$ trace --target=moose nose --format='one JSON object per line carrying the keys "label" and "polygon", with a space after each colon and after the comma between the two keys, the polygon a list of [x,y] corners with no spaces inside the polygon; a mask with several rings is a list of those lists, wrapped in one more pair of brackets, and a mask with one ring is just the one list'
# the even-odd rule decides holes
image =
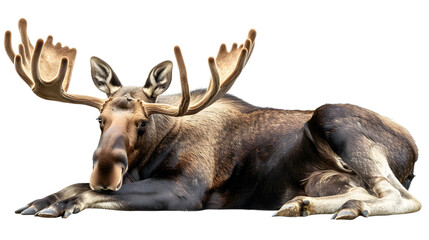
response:
{"label": "moose nose", "polygon": [[96,190],[106,190],[117,191],[121,188],[122,184],[122,177],[124,169],[121,164],[114,164],[110,166],[100,166],[100,164],[96,163],[92,172],[90,180],[90,185],[91,189]]}

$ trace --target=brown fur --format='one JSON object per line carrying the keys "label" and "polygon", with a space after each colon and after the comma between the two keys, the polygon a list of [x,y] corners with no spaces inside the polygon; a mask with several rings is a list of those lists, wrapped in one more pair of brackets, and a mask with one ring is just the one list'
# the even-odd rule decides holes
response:
{"label": "brown fur", "polygon": [[[209,58],[209,67],[212,75],[208,90],[189,93],[184,62],[179,46],[174,49],[179,68],[182,90],[181,95],[161,96],[171,83],[172,62],[166,61],[154,66],[143,87],[123,87],[117,76],[107,63],[95,57],[91,58],[91,72],[94,84],[109,97],[107,101],[92,97],[66,93],[76,51],[60,45],[53,46],[51,36],[45,42],[38,40],[34,48],[30,50],[30,42],[26,33],[27,22],[23,19],[19,21],[23,43],[17,56],[12,49],[10,31],[5,34],[6,52],[14,64],[18,73],[39,97],[51,100],[88,105],[100,110],[101,135],[99,144],[93,155],[93,170],[89,184],[75,184],[49,196],[32,202],[16,212],[26,215],[36,215],[44,217],[69,216],[86,208],[102,208],[124,210],[195,210],[211,208],[279,209],[277,216],[306,216],[312,214],[334,213],[334,219],[353,219],[360,215],[364,216],[405,213],[418,211],[422,204],[407,191],[413,177],[414,164],[417,159],[417,147],[407,130],[388,119],[366,109],[346,104],[324,105],[313,111],[291,111],[256,107],[226,94],[246,64],[253,50],[256,32],[252,29],[243,45],[234,44],[229,52],[223,44],[216,58]],[[49,84],[36,74],[39,69],[44,77],[53,77]]]}

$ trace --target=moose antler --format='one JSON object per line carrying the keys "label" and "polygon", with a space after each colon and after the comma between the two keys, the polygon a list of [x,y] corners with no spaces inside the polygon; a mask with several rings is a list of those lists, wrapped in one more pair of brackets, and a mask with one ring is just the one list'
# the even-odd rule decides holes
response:
{"label": "moose antler", "polygon": [[27,23],[25,19],[20,19],[18,26],[20,31],[22,43],[19,46],[19,54],[15,55],[12,47],[11,32],[7,31],[5,34],[5,48],[8,55],[15,67],[18,74],[30,87],[35,94],[40,97],[45,99],[63,102],[88,105],[100,109],[105,100],[93,97],[80,95],[71,94],[67,93],[76,54],[76,49],[67,47],[62,47],[60,43],[53,45],[53,36],[48,36],[45,43],[42,39],[38,39],[34,48],[29,39],[27,33]]}
{"label": "moose antler", "polygon": [[212,56],[208,60],[209,66],[211,73],[211,78],[209,86],[205,94],[198,102],[191,106],[190,106],[190,96],[185,64],[179,47],[177,45],[174,50],[180,74],[182,92],[181,95],[181,100],[178,107],[172,106],[167,104],[149,103],[143,103],[147,115],[154,114],[163,114],[173,116],[181,116],[194,114],[204,109],[223,96],[232,86],[246,64],[250,57],[254,47],[256,35],[256,31],[252,29],[249,33],[245,43],[239,46],[235,42],[232,46],[231,51],[228,52],[225,44],[222,44],[215,60]]}

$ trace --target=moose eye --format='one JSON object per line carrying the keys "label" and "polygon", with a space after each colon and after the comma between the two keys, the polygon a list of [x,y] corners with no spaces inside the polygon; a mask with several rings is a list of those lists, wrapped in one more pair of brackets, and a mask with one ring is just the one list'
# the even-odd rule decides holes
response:
{"label": "moose eye", "polygon": [[101,118],[102,117],[99,117],[95,120],[97,120],[100,126],[100,129],[103,131],[104,126],[103,121]]}
{"label": "moose eye", "polygon": [[137,129],[137,132],[139,136],[143,135],[145,131],[147,123],[146,121],[142,121],[139,125]]}

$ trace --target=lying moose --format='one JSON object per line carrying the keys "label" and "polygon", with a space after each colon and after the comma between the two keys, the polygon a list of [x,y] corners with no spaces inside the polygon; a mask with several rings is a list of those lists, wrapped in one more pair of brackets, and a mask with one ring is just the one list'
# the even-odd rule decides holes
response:
{"label": "lying moose", "polygon": [[107,100],[67,93],[77,49],[53,45],[52,35],[45,42],[40,38],[33,47],[27,35],[27,22],[21,18],[19,25],[22,42],[19,46],[19,54],[15,54],[12,48],[11,31],[5,33],[5,45],[8,56],[14,64],[18,74],[38,97],[50,100],[86,105],[97,108],[100,112],[98,119],[102,135],[93,156],[93,169],[89,183],[75,184],[44,198],[32,202],[15,212],[24,215],[35,215],[41,217],[68,217],[87,208],[100,208],[122,210],[192,210],[225,208],[234,209],[281,209],[275,214],[281,216],[305,216],[315,214],[334,214],[334,219],[353,219],[361,215],[366,216],[417,212],[422,206],[407,190],[414,176],[413,170],[417,157],[417,146],[407,130],[392,121],[369,110],[352,105],[324,105],[313,111],[291,111],[256,107],[226,93],[232,86],[251,56],[255,42],[256,32],[252,29],[243,45],[233,44],[229,52],[223,43],[216,58],[208,58],[211,77],[208,89],[189,92],[185,66],[179,46],[174,49],[180,75],[182,93],[177,95],[162,96],[170,84],[172,77],[172,62],[166,61],[155,66],[151,71],[143,87],[124,87],[111,67],[99,58],[93,57],[90,62],[92,78],[97,88],[107,94]]}

